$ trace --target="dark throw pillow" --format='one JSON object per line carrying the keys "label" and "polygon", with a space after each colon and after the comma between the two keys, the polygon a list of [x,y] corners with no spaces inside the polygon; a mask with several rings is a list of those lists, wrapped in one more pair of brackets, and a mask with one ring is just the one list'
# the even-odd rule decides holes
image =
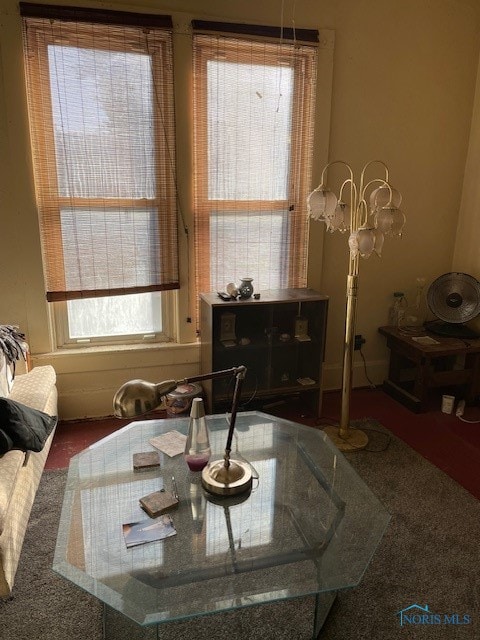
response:
{"label": "dark throw pillow", "polygon": [[47,439],[57,423],[57,417],[53,416],[6,398],[0,398],[0,454],[4,454],[7,451],[14,448],[38,452],[42,450]]}

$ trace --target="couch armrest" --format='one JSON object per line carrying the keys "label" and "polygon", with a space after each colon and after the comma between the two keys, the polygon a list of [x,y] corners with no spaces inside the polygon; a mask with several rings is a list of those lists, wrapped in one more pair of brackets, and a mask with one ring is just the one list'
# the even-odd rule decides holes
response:
{"label": "couch armrest", "polygon": [[46,409],[47,404],[49,404],[49,399],[56,383],[56,375],[55,371],[51,365],[46,365],[35,367],[29,372],[23,375],[19,375],[15,377],[14,383],[9,397],[13,400],[21,403],[35,409],[49,413]]}

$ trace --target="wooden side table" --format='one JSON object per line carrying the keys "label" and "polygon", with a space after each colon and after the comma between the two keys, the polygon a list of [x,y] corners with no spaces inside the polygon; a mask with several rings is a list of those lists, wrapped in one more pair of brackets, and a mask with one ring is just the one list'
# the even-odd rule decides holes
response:
{"label": "wooden side table", "polygon": [[437,342],[433,344],[423,344],[414,339],[420,337],[401,333],[396,327],[386,326],[379,328],[379,332],[386,337],[390,355],[388,379],[384,381],[384,390],[411,410],[418,413],[427,410],[428,390],[437,387],[464,385],[466,387],[464,400],[471,403],[480,393],[480,339],[460,339],[435,335],[425,331],[422,336],[428,336]]}

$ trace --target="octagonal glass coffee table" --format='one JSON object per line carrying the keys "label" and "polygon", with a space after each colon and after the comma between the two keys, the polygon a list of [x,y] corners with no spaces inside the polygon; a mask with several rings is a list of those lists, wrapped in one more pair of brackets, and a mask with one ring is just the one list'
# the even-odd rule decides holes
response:
{"label": "octagonal glass coffee table", "polygon": [[[317,636],[338,590],[358,585],[391,517],[323,431],[258,412],[239,413],[231,456],[241,455],[253,465],[255,479],[251,493],[229,498],[212,497],[201,487],[200,474],[190,472],[181,454],[173,457],[160,452],[160,466],[140,473],[133,470],[132,454],[155,449],[148,440],[173,430],[187,434],[188,417],[134,422],[71,458],[53,566],[54,570],[104,603],[104,637],[120,638],[122,628],[128,638],[156,638],[164,623],[314,595],[313,638]],[[174,476],[180,503],[170,514],[177,534],[165,539],[127,548],[121,525],[144,520],[153,523],[140,506],[139,498],[163,488],[171,491]],[[224,415],[208,416],[212,448],[217,457],[222,457],[228,426]]]}

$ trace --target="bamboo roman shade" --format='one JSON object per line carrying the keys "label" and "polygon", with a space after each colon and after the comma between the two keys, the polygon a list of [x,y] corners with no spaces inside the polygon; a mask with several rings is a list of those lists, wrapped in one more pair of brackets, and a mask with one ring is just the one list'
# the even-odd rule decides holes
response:
{"label": "bamboo roman shade", "polygon": [[167,17],[20,3],[23,22],[26,74],[34,169],[48,301],[155,291],[179,288],[175,162],[175,145],[171,19]]}
{"label": "bamboo roman shade", "polygon": [[193,22],[194,91],[195,224],[196,285],[198,291],[223,290],[228,282],[238,283],[242,277],[252,277],[255,290],[306,286],[307,226],[306,198],[310,189],[316,73],[317,31],[299,34],[311,44],[289,41],[281,29],[198,22]]}

